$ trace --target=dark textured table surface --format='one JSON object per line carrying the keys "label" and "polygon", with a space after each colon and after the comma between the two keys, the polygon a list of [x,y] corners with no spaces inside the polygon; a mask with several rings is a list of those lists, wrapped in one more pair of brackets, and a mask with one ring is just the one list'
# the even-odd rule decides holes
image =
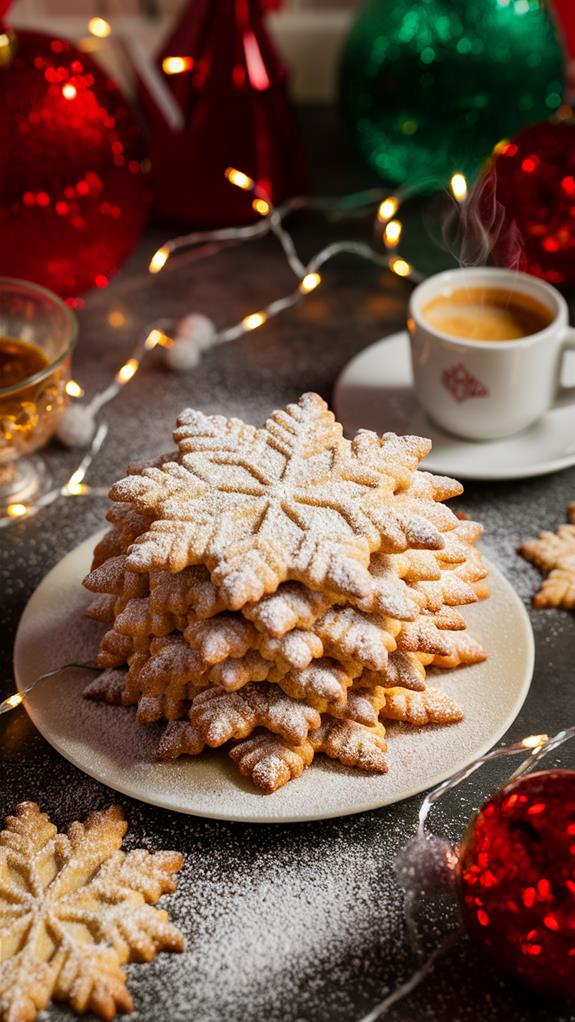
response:
{"label": "dark textured table surface", "polygon": [[[19,800],[36,799],[61,826],[115,800],[123,805],[130,824],[130,845],[181,850],[187,858],[177,894],[164,901],[188,940],[184,955],[162,956],[149,966],[129,966],[129,983],[135,998],[134,1018],[147,1022],[210,1022],[249,1019],[253,1022],[353,1022],[413,971],[416,962],[407,944],[400,889],[393,876],[393,860],[413,832],[420,798],[367,814],[314,824],[265,827],[234,825],[175,815],[119,796],[69,765],[42,739],[21,709],[0,718],[1,761],[0,810],[3,817]],[[150,357],[131,386],[105,410],[111,433],[89,477],[95,485],[106,485],[122,474],[128,460],[162,451],[177,411],[190,403],[207,412],[240,415],[254,422],[308,389],[330,398],[336,375],[354,353],[403,324],[409,284],[347,258],[325,271],[326,285],[297,308],[240,340],[209,353],[192,375],[176,377],[163,368],[160,355]],[[145,275],[146,261],[164,235],[155,229],[147,234],[129,262],[106,290],[90,294],[80,315],[80,340],[74,372],[90,393],[104,386],[133,342],[137,330],[160,316],[175,319],[190,311],[202,311],[220,325],[232,323],[291,287],[290,272],[272,239],[222,251],[201,262],[183,258],[156,279]],[[391,1020],[433,1019],[439,1022],[569,1022],[575,1011],[539,1000],[499,980],[463,936],[416,992],[386,1015]],[[0,532],[0,634],[2,646],[2,695],[12,690],[11,655],[16,626],[26,601],[52,565],[102,525],[106,499],[89,498],[59,502],[34,518]],[[492,485],[469,484],[457,505],[485,523],[485,551],[509,577],[527,606],[538,582],[537,572],[514,552],[519,539],[564,521],[567,501],[575,498],[575,469],[538,479]],[[536,668],[529,697],[505,741],[574,724],[575,618],[566,612],[530,612],[536,639]],[[347,147],[332,116],[309,110],[303,121],[316,192],[336,194],[374,183]],[[456,838],[471,812],[504,773],[482,773],[434,816],[434,830]],[[368,222],[327,226],[315,217],[302,217],[293,225],[297,245],[307,257],[333,238],[369,234]],[[423,943],[432,947],[453,922],[451,910],[431,898],[423,904]],[[64,482],[78,456],[54,447],[47,454],[54,477]],[[72,1017],[67,1008],[51,1008],[46,1017],[59,1022]],[[120,310],[126,319],[121,329],[109,326],[109,311]],[[573,766],[573,750],[567,749],[560,762]]]}

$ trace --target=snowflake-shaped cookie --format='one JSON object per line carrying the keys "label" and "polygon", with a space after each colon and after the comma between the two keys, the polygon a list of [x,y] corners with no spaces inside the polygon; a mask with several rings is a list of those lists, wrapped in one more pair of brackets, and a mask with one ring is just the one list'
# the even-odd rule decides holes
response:
{"label": "snowflake-shaped cookie", "polygon": [[189,411],[181,414],[175,435],[180,451],[179,461],[147,468],[118,482],[111,491],[112,500],[129,503],[138,513],[152,516],[154,525],[131,545],[126,567],[142,572],[163,568],[175,573],[193,564],[205,564],[226,605],[234,610],[275,590],[285,579],[297,579],[311,588],[331,591],[351,599],[367,599],[375,586],[368,569],[372,550],[400,551],[410,547],[442,549],[445,511],[439,528],[418,497],[403,500],[399,492],[407,488],[422,457],[428,452],[430,442],[417,438],[359,432],[353,441],[344,440],[341,427],[320,397],[306,393],[297,403],[273,414],[259,429],[236,420]]}
{"label": "snowflake-shaped cookie", "polygon": [[122,964],[131,961],[151,961],[160,950],[182,951],[184,938],[170,922],[166,912],[152,907],[164,893],[175,890],[173,874],[182,867],[182,856],[174,851],[151,854],[142,849],[126,852],[119,850],[127,827],[120,806],[94,813],[83,823],[72,823],[66,834],[60,833],[34,802],[18,804],[15,815],[7,818],[5,831],[0,832],[0,1019],[4,1022],[29,1022],[53,999],[67,1001],[78,1014],[90,1011],[109,1021],[117,1012],[132,1011],[132,1000],[126,986]]}
{"label": "snowflake-shaped cookie", "polygon": [[561,525],[555,534],[544,530],[537,539],[525,541],[519,548],[520,553],[527,559],[531,561],[543,572],[549,573],[543,582],[540,591],[533,597],[533,605],[538,608],[549,607],[559,607],[575,610],[575,502],[569,505],[568,512],[569,524]]}

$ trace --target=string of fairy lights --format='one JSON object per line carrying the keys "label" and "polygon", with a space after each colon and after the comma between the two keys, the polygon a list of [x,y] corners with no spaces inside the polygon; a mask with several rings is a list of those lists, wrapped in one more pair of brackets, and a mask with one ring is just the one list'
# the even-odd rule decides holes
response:
{"label": "string of fairy lights", "polygon": [[[8,503],[6,515],[0,518],[0,529],[16,521],[31,517],[61,498],[74,498],[88,495],[97,496],[106,495],[109,487],[93,487],[84,481],[108,434],[108,425],[104,422],[96,424],[96,416],[104,405],[113,399],[137,372],[144,354],[161,343],[166,343],[170,340],[161,329],[153,328],[145,333],[144,337],[138,341],[132,353],[116,373],[111,383],[102,391],[96,394],[89,403],[82,405],[73,403],[64,412],[59,425],[59,435],[67,446],[82,446],[88,448],[77,466],[63,485],[54,487],[30,501]],[[84,389],[73,379],[66,384],[66,393],[74,400],[84,396]]]}
{"label": "string of fairy lights", "polygon": [[[391,195],[374,188],[339,198],[295,197],[275,206],[263,188],[241,169],[229,167],[224,173],[230,184],[252,195],[252,208],[260,219],[246,226],[187,233],[168,240],[153,254],[148,267],[150,274],[160,274],[177,253],[197,246],[235,244],[256,240],[272,233],[278,241],[296,281],[291,290],[260,308],[247,312],[239,322],[218,328],[200,314],[187,317],[193,323],[184,330],[178,325],[168,328],[165,322],[148,327],[138,338],[129,356],[118,369],[109,385],[86,402],[80,403],[86,393],[75,379],[67,382],[66,391],[71,401],[59,422],[58,437],[65,446],[88,449],[65,484],[26,502],[15,502],[8,505],[5,516],[0,518],[0,528],[32,516],[59,499],[102,494],[106,489],[92,487],[86,480],[86,476],[107,435],[108,425],[96,421],[103,407],[117,396],[136,375],[145,356],[157,347],[166,349],[166,360],[170,368],[181,371],[192,369],[208,348],[234,340],[263,326],[271,319],[292,308],[324,284],[323,266],[340,255],[351,255],[416,282],[422,275],[401,253],[399,247],[404,235],[404,226],[399,216],[403,203],[419,191],[428,188],[430,181],[418,182],[417,186],[406,186]],[[329,243],[304,264],[299,255],[293,238],[284,223],[297,210],[317,211],[337,220],[375,206],[374,243],[345,240]],[[464,174],[456,172],[449,182],[449,193],[457,204],[464,204],[469,194]],[[185,73],[191,69],[190,58],[175,55],[164,59],[162,69],[168,75]],[[102,17],[93,17],[88,24],[89,34],[98,39],[105,40],[113,32],[110,23]]]}
{"label": "string of fairy lights", "polygon": [[[254,194],[253,207],[263,221],[244,228],[234,228],[183,235],[164,243],[153,255],[149,265],[150,272],[155,274],[161,272],[170,258],[181,249],[212,241],[238,241],[250,239],[272,232],[281,244],[289,265],[299,282],[292,292],[243,317],[239,323],[218,331],[213,343],[225,342],[264,325],[269,319],[294,305],[321,285],[323,279],[318,269],[340,254],[351,254],[390,270],[398,276],[418,280],[422,278],[417,269],[401,256],[398,249],[403,233],[403,224],[397,215],[403,203],[427,183],[401,189],[395,194],[382,197],[381,193],[372,191],[336,199],[295,198],[275,208],[269,198],[250,176],[231,166],[224,173],[230,184]],[[350,241],[335,242],[322,249],[306,265],[300,260],[291,236],[284,226],[284,221],[294,210],[315,209],[337,211],[373,204],[374,196],[378,198],[376,225],[385,251],[380,252],[367,243]],[[449,191],[457,203],[464,203],[468,195],[467,183],[463,174],[457,172],[451,177]]]}
{"label": "string of fairy lights", "polygon": [[[108,386],[85,403],[78,403],[86,394],[78,381],[70,380],[65,389],[72,402],[64,412],[58,430],[59,437],[67,447],[90,447],[64,486],[54,488],[34,500],[8,504],[6,516],[0,518],[0,529],[14,521],[30,517],[60,498],[103,494],[105,489],[92,487],[84,480],[107,435],[106,423],[97,426],[96,417],[107,403],[114,399],[136,375],[146,354],[158,347],[169,349],[185,344],[191,347],[191,358],[179,360],[179,369],[193,368],[202,352],[215,345],[232,341],[262,326],[271,319],[294,306],[322,285],[323,277],[320,271],[328,262],[343,254],[352,255],[393,272],[398,276],[418,280],[420,276],[414,267],[401,256],[397,248],[403,235],[403,225],[398,216],[403,202],[413,194],[414,189],[405,188],[390,196],[373,189],[336,199],[295,197],[276,207],[253,179],[239,169],[229,167],[224,173],[230,184],[254,195],[252,206],[261,219],[248,226],[193,232],[168,240],[152,255],[148,269],[154,275],[163,271],[175,254],[198,245],[249,242],[272,233],[278,241],[298,283],[290,292],[247,314],[238,322],[220,329],[212,328],[207,337],[170,335],[163,326],[153,326],[144,331]],[[305,263],[300,259],[292,236],[285,226],[285,219],[298,209],[318,210],[335,216],[357,211],[377,203],[375,230],[384,248],[381,252],[366,242],[346,240],[330,243]],[[467,199],[467,184],[463,175],[457,172],[451,179],[450,192],[459,204]]]}
{"label": "string of fairy lights", "polygon": [[[59,430],[60,439],[68,445],[87,448],[77,466],[62,486],[53,488],[33,501],[9,504],[6,517],[0,519],[0,527],[32,516],[59,499],[107,494],[107,487],[92,487],[85,479],[108,434],[108,424],[95,420],[106,404],[115,399],[137,374],[145,357],[157,347],[171,351],[179,344],[190,343],[200,354],[209,347],[234,340],[265,325],[269,320],[292,308],[324,283],[322,267],[341,254],[352,255],[389,270],[398,277],[418,281],[422,274],[399,252],[405,229],[400,216],[402,205],[429,182],[420,182],[417,188],[405,187],[390,195],[374,189],[337,199],[295,197],[275,207],[263,189],[242,170],[230,167],[224,172],[229,183],[253,195],[252,207],[261,219],[248,226],[190,233],[168,240],[153,254],[148,269],[151,274],[161,273],[172,258],[184,249],[209,243],[223,244],[253,241],[272,233],[277,239],[297,283],[291,291],[260,308],[246,313],[240,321],[199,337],[171,331],[162,323],[145,329],[107,387],[81,405],[85,391],[76,380],[67,381],[66,392],[72,402],[64,413]],[[292,236],[285,226],[285,220],[293,213],[302,209],[315,210],[337,216],[377,205],[374,228],[378,250],[368,243],[346,240],[331,243],[319,251],[306,264],[300,259]],[[528,753],[510,779],[515,779],[533,768],[539,761],[575,735],[575,726],[551,736],[544,734],[528,736],[511,745],[496,749],[476,759],[425,796],[420,808],[417,834],[413,845],[427,841],[426,823],[433,804],[456,788],[485,763],[513,755]],[[363,1018],[361,1022],[375,1022],[419,985],[456,936],[451,934],[409,978]],[[16,710],[39,685],[72,670],[99,670],[96,664],[74,662],[61,665],[38,676],[24,688],[15,691],[0,702],[0,715]],[[168,75],[186,73],[194,67],[192,57],[174,55],[164,59],[161,70]],[[457,204],[464,204],[468,198],[468,185],[463,173],[455,172],[449,183],[449,192]],[[90,35],[105,40],[113,32],[110,23],[102,17],[92,17],[88,24]],[[189,366],[195,365],[198,360],[190,359]]]}

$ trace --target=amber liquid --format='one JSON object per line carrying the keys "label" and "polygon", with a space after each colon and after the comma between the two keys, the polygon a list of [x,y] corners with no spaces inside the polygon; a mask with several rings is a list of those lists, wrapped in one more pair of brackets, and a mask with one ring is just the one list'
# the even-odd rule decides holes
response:
{"label": "amber liquid", "polygon": [[[69,358],[49,372],[45,372],[51,361],[48,355],[41,348],[30,342],[0,335],[0,476],[3,465],[23,455],[27,455],[45,443],[55,430],[58,419],[66,403],[65,385],[69,375]],[[34,382],[32,377],[42,372],[40,380]],[[2,393],[3,389],[9,389],[8,393]]]}
{"label": "amber liquid", "polygon": [[28,342],[0,336],[0,389],[11,387],[26,380],[48,366],[49,360],[45,352],[34,344]]}

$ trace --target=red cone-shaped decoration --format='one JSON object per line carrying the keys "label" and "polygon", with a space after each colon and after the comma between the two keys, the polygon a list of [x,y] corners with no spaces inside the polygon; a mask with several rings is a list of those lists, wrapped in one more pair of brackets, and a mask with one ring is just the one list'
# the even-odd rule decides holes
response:
{"label": "red cone-shaped decoration", "polygon": [[[174,130],[147,84],[140,80],[140,95],[151,133],[151,154],[156,196],[155,216],[164,222],[201,227],[233,224],[255,219],[251,196],[229,185],[223,174],[232,165],[250,175],[275,203],[306,189],[303,162],[286,92],[286,71],[266,30],[258,0],[191,0],[156,62],[157,71],[183,115],[183,130]],[[180,63],[169,62],[169,58],[181,58]]]}

